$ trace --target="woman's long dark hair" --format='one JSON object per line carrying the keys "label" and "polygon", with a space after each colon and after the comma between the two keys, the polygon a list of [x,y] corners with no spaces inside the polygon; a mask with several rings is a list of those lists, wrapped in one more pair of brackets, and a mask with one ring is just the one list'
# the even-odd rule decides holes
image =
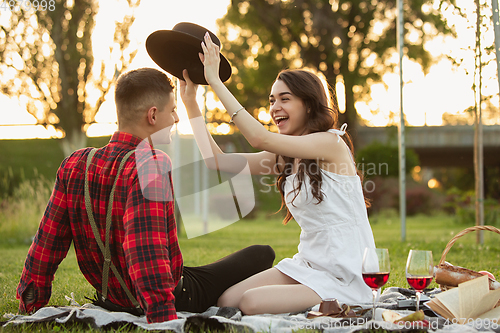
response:
{"label": "woman's long dark hair", "polygon": [[[327,84],[331,100],[331,107],[324,87],[320,79],[314,74],[305,70],[284,70],[279,73],[276,80],[282,80],[293,94],[302,100],[308,112],[305,129],[305,133],[324,132],[333,128],[338,129],[338,116],[339,110],[335,91]],[[298,185],[293,190],[294,195],[292,203],[298,195],[303,182],[305,173],[309,177],[312,194],[317,204],[323,201],[324,195],[321,189],[322,181],[322,173],[317,160],[311,159],[301,159],[298,163],[297,176]],[[294,163],[294,158],[283,156],[277,156],[276,161],[277,163],[280,157],[284,160],[284,167],[277,179],[276,185],[281,195],[282,200],[280,210],[286,207],[286,215],[282,224],[287,224],[293,217],[285,203],[284,185],[287,177],[291,174]],[[353,153],[353,145],[349,135],[347,133],[341,137],[347,144]],[[357,170],[358,176],[363,177],[358,170]],[[370,204],[365,200],[368,206]]]}

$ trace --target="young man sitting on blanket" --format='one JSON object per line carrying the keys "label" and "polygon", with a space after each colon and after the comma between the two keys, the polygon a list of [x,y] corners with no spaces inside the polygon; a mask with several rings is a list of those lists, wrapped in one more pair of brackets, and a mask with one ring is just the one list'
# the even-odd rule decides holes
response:
{"label": "young man sitting on blanket", "polygon": [[255,245],[241,250],[211,264],[199,267],[185,267],[177,237],[177,229],[174,213],[174,196],[171,178],[171,160],[165,153],[154,149],[151,143],[170,143],[170,128],[178,121],[172,83],[166,75],[155,69],[143,68],[123,74],[117,82],[115,94],[119,130],[114,133],[108,145],[99,149],[85,148],[77,151],[63,161],[58,171],[53,191],[26,259],[17,293],[21,313],[31,313],[46,305],[50,299],[52,281],[59,264],[65,257],[73,241],[80,270],[97,292],[94,303],[112,311],[124,311],[138,315],[145,314],[149,323],[177,319],[176,311],[201,312],[216,304],[219,297],[226,289],[254,274],[272,267],[275,252],[268,246]]}

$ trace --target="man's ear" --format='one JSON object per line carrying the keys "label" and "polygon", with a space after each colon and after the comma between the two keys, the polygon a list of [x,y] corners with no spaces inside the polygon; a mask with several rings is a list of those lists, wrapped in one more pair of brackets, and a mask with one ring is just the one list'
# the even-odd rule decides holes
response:
{"label": "man's ear", "polygon": [[147,111],[147,119],[149,124],[151,125],[155,125],[156,121],[156,118],[157,108],[154,106]]}

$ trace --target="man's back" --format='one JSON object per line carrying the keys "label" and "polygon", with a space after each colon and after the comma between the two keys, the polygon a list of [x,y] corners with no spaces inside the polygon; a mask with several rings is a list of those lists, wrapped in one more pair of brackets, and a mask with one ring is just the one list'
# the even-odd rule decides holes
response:
{"label": "man's back", "polygon": [[[182,275],[182,257],[178,245],[170,170],[171,162],[166,154],[152,150],[148,144],[144,145],[139,138],[123,132],[116,132],[106,147],[97,150],[88,168],[88,179],[91,208],[103,243],[105,242],[106,218],[111,190],[116,179],[116,186],[113,198],[112,221],[110,233],[110,249],[112,262],[149,317],[164,320],[172,319],[175,314],[172,291]],[[46,305],[50,296],[50,285],[57,266],[64,257],[73,241],[81,271],[96,290],[102,292],[103,255],[95,239],[86,211],[84,195],[86,162],[90,149],[83,149],[74,153],[62,163],[57,175],[56,184],[36,237],[28,255],[18,291],[20,295],[32,281],[40,289],[35,303],[25,309]],[[127,307],[133,306],[114,274],[110,270],[107,298],[115,304]],[[137,150],[129,157],[117,179],[118,166],[125,155],[138,146]]]}

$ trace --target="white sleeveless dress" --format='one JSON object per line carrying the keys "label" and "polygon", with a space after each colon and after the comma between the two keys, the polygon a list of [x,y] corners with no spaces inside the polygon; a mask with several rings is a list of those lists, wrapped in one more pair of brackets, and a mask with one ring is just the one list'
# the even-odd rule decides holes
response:
{"label": "white sleeveless dress", "polygon": [[[340,302],[351,304],[372,302],[372,291],[362,280],[362,258],[365,247],[375,247],[372,231],[368,219],[360,178],[356,176],[339,175],[322,169],[322,190],[324,194],[324,199],[319,205],[312,195],[308,177],[305,175],[300,193],[291,205],[294,196],[293,189],[296,182],[295,173],[287,177],[285,186],[286,204],[294,218],[301,228],[300,241],[297,254],[290,258],[283,259],[275,267],[283,273],[315,291],[322,299],[335,298]],[[329,130],[332,134],[341,135],[345,134],[344,126],[339,130]]]}

